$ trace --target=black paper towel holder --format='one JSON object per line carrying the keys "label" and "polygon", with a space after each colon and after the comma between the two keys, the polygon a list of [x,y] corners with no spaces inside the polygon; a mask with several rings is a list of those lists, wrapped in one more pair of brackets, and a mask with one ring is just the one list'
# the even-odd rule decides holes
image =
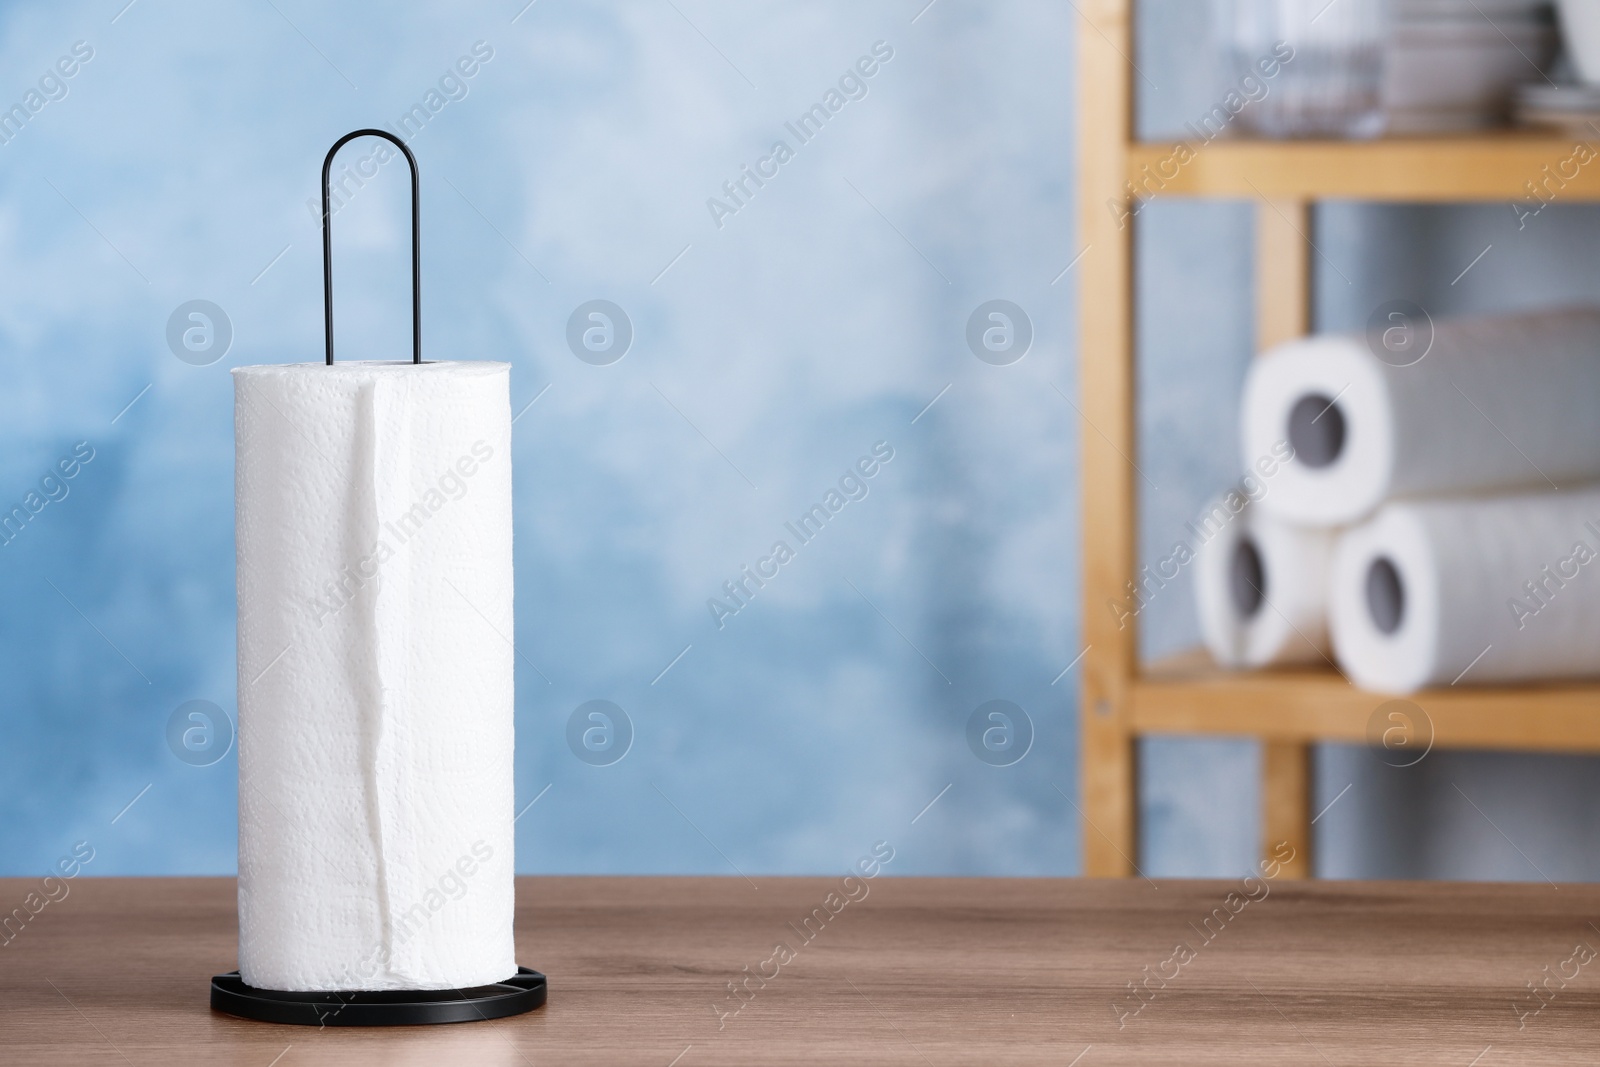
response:
{"label": "black paper towel holder", "polygon": [[545,975],[520,966],[516,975],[497,983],[455,990],[410,990],[295,992],[263,990],[245,984],[237,971],[213,977],[210,1003],[213,1010],[250,1019],[281,1024],[323,1026],[399,1026],[484,1021],[525,1013],[546,1004],[547,986]]}
{"label": "black paper towel holder", "polygon": [[334,329],[332,295],[332,268],[330,182],[331,165],[337,153],[345,144],[359,137],[374,136],[388,141],[397,146],[408,163],[411,188],[411,218],[412,318],[413,364],[421,364],[420,285],[420,189],[418,165],[409,147],[399,138],[384,130],[367,128],[350,132],[337,140],[326,155],[321,174],[321,221],[323,248],[325,327],[325,362],[331,367],[334,363]]}
{"label": "black paper towel holder", "polygon": [[[431,990],[283,991],[256,988],[244,983],[238,970],[211,978],[210,1006],[213,1010],[253,1020],[292,1025],[333,1026],[399,1026],[484,1021],[522,1014],[545,1005],[547,998],[547,978],[542,973],[518,966],[516,974],[497,982],[469,988]],[[419,210],[419,175],[415,157],[404,142],[386,131],[368,128],[350,132],[336,141],[326,155],[322,170],[322,215],[326,349],[326,365],[334,364],[329,174],[336,153],[348,142],[361,136],[376,136],[395,144],[407,159],[411,179],[413,364],[421,364]]]}

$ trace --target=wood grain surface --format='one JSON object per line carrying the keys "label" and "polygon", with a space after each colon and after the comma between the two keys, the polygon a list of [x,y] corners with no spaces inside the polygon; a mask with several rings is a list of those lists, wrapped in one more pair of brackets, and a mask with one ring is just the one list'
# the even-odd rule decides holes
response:
{"label": "wood grain surface", "polygon": [[[907,1064],[1394,1064],[1594,1063],[1600,1056],[1600,961],[1586,962],[1600,946],[1600,887],[1466,884],[928,879],[883,877],[805,941],[792,929],[838,887],[838,879],[722,878],[521,878],[518,887],[518,958],[550,976],[550,1003],[530,1015],[493,1022],[378,1030],[281,1026],[234,1019],[208,1009],[208,977],[235,966],[236,917],[232,879],[76,879],[67,897],[42,909],[0,953],[0,1064],[248,1065],[469,1064]],[[732,999],[726,984],[761,968],[781,940],[796,954],[743,1002]],[[0,903],[20,902],[35,882],[0,879]],[[1538,1000],[1524,985],[1550,979]],[[1127,986],[1155,975],[1137,998]]]}

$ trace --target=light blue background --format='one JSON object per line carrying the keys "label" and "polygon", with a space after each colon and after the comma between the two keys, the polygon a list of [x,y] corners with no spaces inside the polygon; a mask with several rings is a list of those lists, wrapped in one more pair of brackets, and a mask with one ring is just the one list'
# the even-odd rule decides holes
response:
{"label": "light blue background", "polygon": [[[95,56],[0,154],[0,504],[12,505],[78,440],[97,457],[0,555],[0,874],[37,873],[80,839],[97,849],[89,873],[231,873],[236,852],[235,757],[192,768],[166,747],[167,718],[191,698],[235,712],[231,366],[322,358],[316,191],[322,153],[348,129],[395,123],[478,40],[495,55],[411,142],[422,167],[425,355],[511,361],[515,424],[519,803],[518,869],[531,872],[813,873],[840,869],[880,838],[897,847],[892,873],[1069,874],[1079,871],[1075,672],[1060,674],[1079,655],[1075,272],[1099,268],[1074,235],[1074,8],[1045,0],[713,4],[700,0],[323,5],[297,0],[241,5],[111,0],[63,10],[38,2],[0,10],[0,101],[13,102],[77,39]],[[1333,747],[1319,761],[1321,872],[1331,875],[1588,878],[1593,761],[1437,754],[1404,775]],[[1235,397],[1250,349],[1250,215],[1243,205],[1158,204],[1141,218],[1142,462],[1163,490],[1144,500],[1145,551],[1156,552],[1233,469]],[[1594,214],[1556,205],[1519,234],[1505,205],[1425,210],[1331,205],[1318,215],[1320,321],[1347,328],[1395,294],[1444,312],[1596,295]],[[1146,746],[1144,868],[1154,874],[1234,874],[1254,859],[1255,749],[1244,742],[1164,741]],[[404,171],[391,164],[335,220],[340,352],[344,358],[406,358]],[[1139,62],[1154,84],[1141,104],[1146,132],[1170,131],[1208,102],[1201,5],[1147,3]],[[870,488],[720,631],[705,604],[879,440],[896,451]],[[895,50],[868,87],[720,229],[707,203],[879,41]],[[1036,330],[1027,358],[1001,368],[974,359],[962,336],[971,310],[993,297],[1020,303]],[[967,749],[966,718],[990,698],[1018,702],[1033,720],[1033,748],[1013,767],[988,767]],[[566,349],[567,315],[595,297],[626,308],[636,337],[622,362],[594,368]],[[205,368],[178,361],[164,340],[168,315],[191,298],[219,303],[235,329],[227,357]],[[621,762],[592,768],[566,748],[566,717],[590,698],[616,701],[637,733]],[[1147,615],[1146,650],[1155,655],[1194,643],[1191,590],[1178,584]],[[1493,251],[1457,286],[1448,281],[1488,243]]]}

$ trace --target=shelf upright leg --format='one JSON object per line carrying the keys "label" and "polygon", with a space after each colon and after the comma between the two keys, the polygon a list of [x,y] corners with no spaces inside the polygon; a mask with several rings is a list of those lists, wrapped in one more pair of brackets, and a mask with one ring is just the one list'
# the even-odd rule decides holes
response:
{"label": "shelf upright leg", "polygon": [[1136,451],[1134,411],[1133,221],[1126,184],[1126,154],[1131,135],[1131,0],[1079,0],[1078,9],[1079,243],[1080,384],[1078,409],[1082,479],[1082,635],[1086,650],[1080,667],[1081,805],[1084,874],[1095,877],[1130,876],[1137,870],[1138,836],[1137,748],[1128,699],[1137,664],[1137,629],[1125,608],[1136,569],[1136,473],[1131,463]]}
{"label": "shelf upright leg", "polygon": [[1257,202],[1255,222],[1256,242],[1256,334],[1258,350],[1263,351],[1277,344],[1303,336],[1311,331],[1312,203],[1304,201],[1262,200]]}
{"label": "shelf upright leg", "polygon": [[[1256,207],[1256,322],[1258,346],[1263,351],[1276,344],[1311,332],[1312,210],[1311,202],[1262,200]],[[1263,856],[1282,862],[1281,877],[1303,878],[1311,876],[1311,746],[1305,742],[1263,740],[1261,758],[1261,824]],[[1293,850],[1293,858],[1283,863],[1281,846],[1285,841]]]}
{"label": "shelf upright leg", "polygon": [[[1262,776],[1262,810],[1261,815],[1263,856],[1281,863],[1279,878],[1311,878],[1311,746],[1305,742],[1265,740],[1261,744]],[[1294,850],[1290,854],[1282,848],[1286,842]]]}

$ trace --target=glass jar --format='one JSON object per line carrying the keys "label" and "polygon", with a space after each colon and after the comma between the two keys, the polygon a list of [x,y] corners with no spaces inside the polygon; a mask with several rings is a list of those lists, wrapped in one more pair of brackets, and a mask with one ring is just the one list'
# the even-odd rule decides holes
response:
{"label": "glass jar", "polygon": [[1216,0],[1219,43],[1227,78],[1220,105],[1236,115],[1237,124],[1245,131],[1271,138],[1321,137],[1371,138],[1384,129],[1382,93],[1385,36],[1390,22],[1388,0]]}

